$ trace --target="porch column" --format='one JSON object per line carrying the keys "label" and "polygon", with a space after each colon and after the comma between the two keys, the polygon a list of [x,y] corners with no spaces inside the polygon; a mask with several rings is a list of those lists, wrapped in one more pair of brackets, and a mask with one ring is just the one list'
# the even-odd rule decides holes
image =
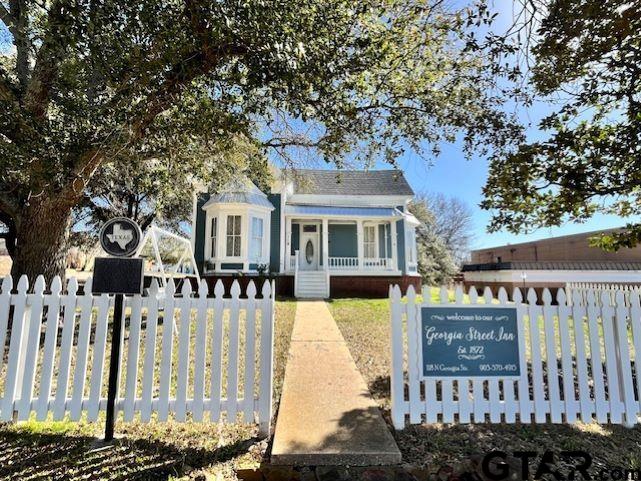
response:
{"label": "porch column", "polygon": [[329,270],[328,239],[328,219],[324,218],[326,219],[322,219],[322,255],[324,270]]}
{"label": "porch column", "polygon": [[290,271],[290,263],[291,243],[292,225],[292,221],[291,217],[286,217],[285,240],[285,250],[284,255],[285,271]]}
{"label": "porch column", "polygon": [[391,231],[391,242],[392,266],[393,270],[398,270],[398,259],[397,261],[398,255],[397,238],[396,225],[396,221],[392,220],[390,223]]}
{"label": "porch column", "polygon": [[364,261],[364,247],[363,240],[364,242],[363,227],[363,222],[360,218],[357,222],[357,240],[358,262],[358,270],[362,270],[364,266],[363,267]]}

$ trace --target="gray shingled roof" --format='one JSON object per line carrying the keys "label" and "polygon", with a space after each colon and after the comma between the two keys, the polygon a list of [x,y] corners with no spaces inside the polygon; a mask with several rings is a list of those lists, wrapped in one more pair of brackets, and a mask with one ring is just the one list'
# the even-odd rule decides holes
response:
{"label": "gray shingled roof", "polygon": [[641,262],[594,261],[514,261],[510,262],[475,264],[467,264],[462,266],[462,272],[483,271],[512,270],[641,270]]}
{"label": "gray shingled roof", "polygon": [[357,170],[348,171],[326,170],[300,169],[293,176],[295,194],[342,195],[378,195],[413,196],[414,192],[406,180],[402,172],[397,170]]}

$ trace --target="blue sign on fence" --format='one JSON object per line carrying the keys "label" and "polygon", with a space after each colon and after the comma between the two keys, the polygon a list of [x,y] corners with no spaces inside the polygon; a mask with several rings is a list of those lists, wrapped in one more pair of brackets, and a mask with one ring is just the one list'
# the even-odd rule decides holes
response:
{"label": "blue sign on fence", "polygon": [[519,339],[516,308],[500,307],[423,307],[421,311],[421,344],[423,376],[431,378],[436,377],[519,377],[521,372],[519,352]]}

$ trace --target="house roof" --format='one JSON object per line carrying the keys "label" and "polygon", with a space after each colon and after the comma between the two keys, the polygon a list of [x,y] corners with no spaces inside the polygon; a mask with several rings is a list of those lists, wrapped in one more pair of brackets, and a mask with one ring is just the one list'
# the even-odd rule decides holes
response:
{"label": "house roof", "polygon": [[400,170],[332,170],[298,169],[293,176],[295,194],[330,195],[378,195],[401,196],[411,196],[415,194]]}
{"label": "house roof", "polygon": [[252,181],[245,177],[241,176],[231,181],[224,186],[219,193],[212,194],[207,202],[203,205],[203,209],[215,204],[235,204],[240,203],[264,207],[273,210],[274,207],[267,197]]}
{"label": "house roof", "polygon": [[515,261],[511,262],[492,263],[474,264],[469,264],[462,266],[462,272],[485,271],[518,270],[627,270],[641,270],[641,262],[592,261]]}

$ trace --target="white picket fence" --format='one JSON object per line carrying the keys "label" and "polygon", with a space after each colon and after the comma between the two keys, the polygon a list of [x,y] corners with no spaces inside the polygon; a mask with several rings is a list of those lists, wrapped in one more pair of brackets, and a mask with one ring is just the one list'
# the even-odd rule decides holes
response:
{"label": "white picket fence", "polygon": [[587,303],[587,296],[590,291],[595,291],[597,302],[601,303],[602,292],[607,292],[610,297],[610,303],[615,303],[616,299],[615,298],[618,292],[623,292],[626,302],[630,303],[630,295],[639,295],[641,292],[641,286],[637,285],[619,284],[591,283],[566,283],[565,289],[566,291],[566,295],[570,300],[574,297],[574,293],[577,292],[581,294],[582,302]]}
{"label": "white picket fence", "polygon": [[[535,290],[530,290],[524,303],[519,289],[515,289],[511,303],[504,288],[495,300],[488,288],[480,299],[475,289],[471,289],[467,299],[460,287],[455,290],[455,301],[449,301],[447,289],[441,289],[439,303],[431,303],[430,288],[424,288],[421,301],[411,286],[404,301],[399,286],[391,289],[392,370],[391,387],[393,424],[398,429],[404,428],[407,415],[411,424],[440,422],[451,423],[515,422],[530,423],[573,423],[578,421],[632,425],[638,424],[641,411],[641,374],[638,367],[641,362],[641,305],[638,291],[627,296],[619,290],[612,299],[609,292],[589,291],[585,297],[579,292],[574,292],[571,303],[563,289],[559,290],[554,304],[549,291],[545,290],[539,304]],[[516,307],[520,346],[521,374],[517,380],[500,378],[482,379],[461,377],[423,380],[420,376],[421,368],[421,307],[466,305],[471,304]]]}
{"label": "white picket fence", "polygon": [[[231,289],[231,298],[224,298],[224,289],[220,280],[215,287],[213,297],[208,297],[207,283],[202,279],[196,296],[187,281],[178,294],[171,279],[162,293],[154,279],[147,295],[126,297],[125,304],[118,394],[116,400],[116,413],[122,411],[124,421],[132,421],[137,413],[142,422],[150,421],[154,412],[158,421],[165,421],[171,416],[177,421],[183,421],[238,422],[259,423],[261,432],[267,435],[272,414],[272,385],[274,308],[273,285],[266,281],[262,287],[262,298],[257,298],[256,286],[250,281],[246,299],[241,299],[239,283],[235,281]],[[26,276],[19,280],[16,292],[12,292],[12,278],[5,277],[0,294],[0,421],[27,420],[34,411],[37,420],[70,418],[78,421],[85,412],[87,421],[97,421],[99,412],[106,410],[109,355],[107,349],[114,296],[91,294],[91,280],[87,281],[81,295],[75,278],[70,279],[64,293],[59,278],[55,278],[48,292],[42,277],[38,277],[31,293]]]}

